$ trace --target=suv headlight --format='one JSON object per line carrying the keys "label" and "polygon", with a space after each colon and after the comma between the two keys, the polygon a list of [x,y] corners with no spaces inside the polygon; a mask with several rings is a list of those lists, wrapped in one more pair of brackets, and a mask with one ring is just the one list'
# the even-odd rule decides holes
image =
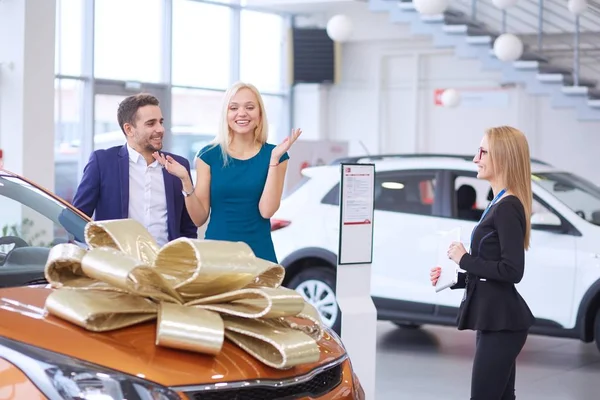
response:
{"label": "suv headlight", "polygon": [[51,400],[167,400],[180,400],[179,396],[174,392],[162,386],[153,383],[139,377],[132,376],[84,361],[75,359],[53,352],[4,338],[0,338],[0,356],[18,367],[27,374],[28,378]]}

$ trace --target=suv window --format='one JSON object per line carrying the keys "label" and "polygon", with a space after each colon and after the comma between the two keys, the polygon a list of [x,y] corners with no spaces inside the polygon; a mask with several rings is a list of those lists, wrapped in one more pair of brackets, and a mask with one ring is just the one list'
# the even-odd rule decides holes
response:
{"label": "suv window", "polygon": [[383,174],[376,176],[375,187],[375,209],[378,210],[407,213],[423,215],[432,215],[432,210],[436,185],[435,172],[396,172],[391,174]]}
{"label": "suv window", "polygon": [[323,198],[320,203],[332,205],[339,206],[339,183],[337,183]]}
{"label": "suv window", "polygon": [[462,220],[479,221],[482,214],[489,201],[488,195],[491,189],[489,183],[486,181],[478,179],[474,176],[458,175],[455,180],[455,197],[453,213],[453,217]]}
{"label": "suv window", "polygon": [[534,181],[541,187],[550,193],[562,202],[581,218],[596,225],[600,225],[600,188],[594,184],[580,177],[570,173],[565,173],[557,172],[555,173],[540,173],[533,176]]}
{"label": "suv window", "polygon": [[[488,182],[484,180],[478,179],[474,176],[457,175],[455,181],[455,205],[453,213],[453,217],[458,219],[478,222],[483,212],[489,203],[493,198],[493,192]],[[556,218],[548,222],[543,220],[548,219],[547,215],[553,214],[557,217],[556,213],[552,211],[542,204],[534,194],[532,204],[532,215],[536,215],[548,225],[552,225],[561,226],[560,219]],[[539,226],[534,225],[532,229],[544,229]]]}
{"label": "suv window", "polygon": [[[384,173],[376,174],[375,185],[375,210],[398,212],[425,215],[432,215],[432,208],[435,200],[436,178],[435,172],[397,172],[389,173]],[[321,202],[326,204],[339,206],[339,182],[324,196]]]}

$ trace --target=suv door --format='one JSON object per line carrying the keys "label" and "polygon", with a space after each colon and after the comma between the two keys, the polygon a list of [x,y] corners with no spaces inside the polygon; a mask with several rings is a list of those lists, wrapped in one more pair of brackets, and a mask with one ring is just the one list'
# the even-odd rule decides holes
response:
{"label": "suv door", "polygon": [[[528,304],[540,325],[551,325],[555,322],[567,327],[571,317],[576,268],[576,246],[575,237],[559,226],[541,225],[532,225],[530,249],[526,252],[525,273],[517,288]],[[442,221],[442,230],[448,230],[461,227],[461,239],[467,251],[470,247],[470,236],[485,208],[491,199],[489,182],[476,178],[476,172],[453,172],[449,175],[454,184],[449,186],[453,191],[447,197],[450,201],[451,218]],[[463,294],[463,290],[446,290],[432,295],[434,304],[453,307],[459,307]],[[533,214],[553,214],[562,220],[558,214],[534,194],[532,208]],[[559,276],[560,287],[556,287]],[[550,295],[553,301],[548,301]]]}
{"label": "suv door", "polygon": [[[377,172],[375,182],[374,241],[371,294],[383,308],[397,308],[392,305],[385,307],[379,299],[399,300],[415,303],[421,303],[428,298],[431,291],[428,275],[434,261],[435,249],[435,233],[438,228],[438,218],[441,214],[438,199],[438,170],[407,170],[403,171]],[[410,310],[417,312],[428,312],[431,310]]]}

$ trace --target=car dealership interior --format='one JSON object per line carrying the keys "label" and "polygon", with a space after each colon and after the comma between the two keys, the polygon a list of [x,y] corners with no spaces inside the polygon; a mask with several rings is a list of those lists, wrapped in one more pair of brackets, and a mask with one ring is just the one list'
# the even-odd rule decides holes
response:
{"label": "car dealership interior", "polygon": [[[0,399],[161,400],[242,399],[595,400],[600,389],[600,163],[600,0],[0,0]],[[257,153],[245,158],[235,155],[247,126],[252,126]],[[263,232],[275,258],[262,256],[258,233]],[[151,179],[160,179],[161,202],[153,203]],[[514,332],[527,334],[512,355],[510,345]],[[519,309],[532,321],[524,328],[517,324]],[[515,197],[519,216],[499,213],[510,207]],[[216,185],[230,170],[238,180]],[[253,231],[246,241],[234,225]],[[142,124],[143,110],[156,112]],[[139,101],[129,115],[126,104]],[[516,240],[519,256],[510,255]],[[232,157],[232,165],[215,157]]]}

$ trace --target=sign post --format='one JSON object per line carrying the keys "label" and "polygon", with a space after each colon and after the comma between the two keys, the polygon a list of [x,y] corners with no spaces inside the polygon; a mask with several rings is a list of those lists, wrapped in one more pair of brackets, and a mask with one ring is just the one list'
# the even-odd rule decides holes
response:
{"label": "sign post", "polygon": [[336,298],[342,314],[341,327],[341,337],[351,359],[355,370],[365,391],[366,399],[371,400],[375,398],[376,356],[376,334],[377,312],[371,297],[371,266],[373,255],[373,244],[375,169],[374,164],[341,163],[339,241],[336,292]]}

